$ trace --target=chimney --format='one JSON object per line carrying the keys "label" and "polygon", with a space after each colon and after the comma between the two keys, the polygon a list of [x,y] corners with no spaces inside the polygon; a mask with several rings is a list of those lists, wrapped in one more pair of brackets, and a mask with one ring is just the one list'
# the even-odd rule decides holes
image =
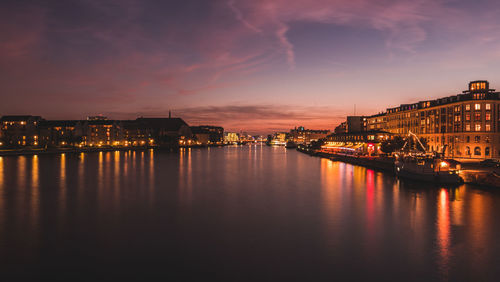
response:
{"label": "chimney", "polygon": [[171,117],[171,111],[169,109],[169,120]]}

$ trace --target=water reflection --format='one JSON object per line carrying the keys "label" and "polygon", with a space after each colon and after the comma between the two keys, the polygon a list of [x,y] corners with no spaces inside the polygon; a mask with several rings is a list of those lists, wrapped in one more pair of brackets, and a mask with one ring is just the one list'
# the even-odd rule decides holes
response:
{"label": "water reflection", "polygon": [[[331,160],[310,157],[291,150],[261,146],[235,147],[184,150],[174,153],[148,150],[140,151],[6,157],[0,157],[0,252],[14,263],[51,270],[51,264],[64,265],[68,253],[83,266],[95,263],[94,268],[106,272],[98,263],[116,261],[120,269],[133,269],[142,263],[127,263],[137,258],[155,260],[149,254],[170,254],[180,261],[185,270],[204,271],[208,265],[218,271],[218,266],[245,271],[247,267],[258,272],[261,265],[274,265],[277,260],[291,273],[303,271],[306,278],[311,273],[341,277],[345,274],[353,275],[353,280],[367,280],[387,272],[397,278],[420,277],[424,280],[455,281],[463,277],[486,281],[496,276],[496,256],[500,251],[497,240],[500,235],[500,226],[495,216],[500,213],[500,193],[464,186],[454,189],[443,189],[416,182],[399,181],[391,175]],[[89,261],[88,254],[98,258],[98,262]]]}
{"label": "water reflection", "polygon": [[182,205],[190,206],[191,199],[192,195],[192,159],[191,148],[186,149],[182,148],[179,155],[179,199]]}
{"label": "water reflection", "polygon": [[60,214],[61,219],[64,218],[64,214],[66,213],[66,208],[67,204],[66,199],[67,195],[66,178],[66,156],[63,152],[60,157],[60,165],[59,172],[60,170],[59,185],[59,197],[60,211],[59,216]]}
{"label": "water reflection", "polygon": [[450,247],[450,222],[449,199],[448,190],[442,188],[439,192],[438,200],[437,205],[437,235],[436,237],[438,245],[439,261],[439,266],[441,274],[444,280],[448,280],[449,271]]}

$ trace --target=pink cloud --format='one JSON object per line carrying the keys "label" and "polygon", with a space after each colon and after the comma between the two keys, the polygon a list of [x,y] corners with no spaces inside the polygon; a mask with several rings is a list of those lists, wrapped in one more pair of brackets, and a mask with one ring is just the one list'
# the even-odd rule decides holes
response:
{"label": "pink cloud", "polygon": [[414,52],[414,47],[427,39],[426,23],[438,21],[446,24],[447,15],[454,11],[446,6],[444,1],[424,0],[394,0],[382,1],[360,0],[318,0],[314,1],[306,0],[279,0],[275,1],[259,0],[249,2],[240,0],[229,2],[235,13],[235,17],[246,26],[251,26],[253,30],[265,31],[274,34],[286,57],[290,68],[295,68],[295,56],[293,43],[288,39],[287,34],[291,23],[298,21],[324,23],[333,25],[367,27],[384,32],[386,36],[386,44],[389,50],[397,49],[409,52]]}

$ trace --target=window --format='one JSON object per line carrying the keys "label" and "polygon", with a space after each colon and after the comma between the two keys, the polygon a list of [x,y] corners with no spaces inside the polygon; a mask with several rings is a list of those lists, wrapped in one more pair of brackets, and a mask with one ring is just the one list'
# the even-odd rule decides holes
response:
{"label": "window", "polygon": [[490,124],[486,124],[485,127],[485,131],[491,131],[491,125]]}
{"label": "window", "polygon": [[486,113],[485,115],[485,119],[486,121],[490,121],[491,119],[491,113]]}
{"label": "window", "polygon": [[475,104],[475,110],[481,110],[481,104]]}
{"label": "window", "polygon": [[465,110],[468,111],[470,111],[470,104],[466,104],[465,106]]}
{"label": "window", "polygon": [[475,121],[480,121],[481,119],[481,113],[476,112],[474,116],[475,116]]}
{"label": "window", "polygon": [[491,104],[487,103],[489,104],[485,104],[485,109],[487,110],[491,110]]}
{"label": "window", "polygon": [[470,117],[470,113],[467,113],[465,117],[466,122],[467,121],[470,121],[471,115]]}
{"label": "window", "polygon": [[466,143],[469,143],[470,141],[470,136],[466,136]]}
{"label": "window", "polygon": [[480,142],[480,136],[475,136],[474,139],[475,142],[478,143]]}
{"label": "window", "polygon": [[481,124],[475,124],[475,131],[481,131]]}
{"label": "window", "polygon": [[490,147],[486,147],[485,150],[485,156],[489,156],[490,154]]}
{"label": "window", "polygon": [[475,147],[474,150],[474,155],[480,156],[481,155],[481,151],[480,147]]}
{"label": "window", "polygon": [[465,154],[470,156],[471,154],[470,147],[468,146],[466,146],[465,150]]}
{"label": "window", "polygon": [[471,129],[471,128],[470,124],[466,124],[465,129],[466,131],[470,131]]}

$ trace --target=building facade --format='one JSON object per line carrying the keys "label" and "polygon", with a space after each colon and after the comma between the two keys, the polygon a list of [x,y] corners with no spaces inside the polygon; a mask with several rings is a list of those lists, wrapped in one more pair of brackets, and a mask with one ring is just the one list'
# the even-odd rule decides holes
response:
{"label": "building facade", "polygon": [[40,141],[39,140],[39,134],[38,125],[42,119],[40,116],[22,115],[18,115],[14,116],[4,116],[0,118],[1,134],[1,140],[2,146],[7,147],[19,147],[38,146]]}
{"label": "building facade", "polygon": [[500,93],[490,88],[488,81],[470,81],[468,89],[457,95],[431,100],[421,101],[417,103],[400,105],[399,107],[390,108],[384,113],[367,117],[368,128],[382,130],[399,135],[406,135],[411,131],[421,138],[425,139],[429,151],[444,153],[446,157],[461,159],[477,159],[500,158]]}
{"label": "building facade", "polygon": [[204,125],[206,126],[191,126],[191,130],[193,134],[196,138],[196,140],[199,144],[204,145],[223,144],[224,142],[224,129],[221,127],[214,126],[210,126]]}
{"label": "building facade", "polygon": [[290,130],[289,139],[289,140],[294,142],[297,144],[309,144],[313,141],[316,141],[324,138],[330,134],[330,130],[319,130],[305,129],[304,127],[300,126]]}
{"label": "building facade", "polygon": [[51,120],[53,121],[41,120],[38,127],[40,134],[40,145],[44,147],[57,147],[72,146],[76,146],[80,145],[83,141],[84,130],[82,121],[74,120]]}
{"label": "building facade", "polygon": [[381,143],[391,138],[392,134],[384,131],[357,131],[359,132],[348,133],[332,134],[325,138],[325,143],[322,147],[322,151],[332,153],[330,152],[350,154],[365,154],[372,155],[381,153]]}
{"label": "building facade", "polygon": [[90,117],[83,123],[84,133],[82,139],[82,145],[87,146],[103,146],[122,145],[123,140],[121,122],[113,120],[109,120],[104,117],[95,118],[97,117]]}

